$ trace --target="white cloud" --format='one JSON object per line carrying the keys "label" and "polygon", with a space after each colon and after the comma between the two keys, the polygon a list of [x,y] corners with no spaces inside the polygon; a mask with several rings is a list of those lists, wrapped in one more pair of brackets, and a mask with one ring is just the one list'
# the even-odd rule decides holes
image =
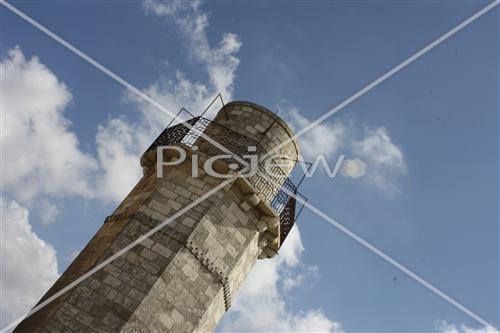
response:
{"label": "white cloud", "polygon": [[354,140],[352,144],[352,150],[353,154],[365,162],[367,166],[367,177],[364,177],[368,182],[387,192],[392,193],[398,190],[394,180],[395,176],[405,175],[407,172],[407,167],[405,162],[403,153],[400,147],[393,143],[387,131],[384,127],[378,127],[376,128],[365,128],[364,137],[360,140]]}
{"label": "white cloud", "polygon": [[[264,332],[343,332],[340,323],[330,320],[319,308],[305,311],[294,311],[288,307],[284,292],[290,291],[279,287],[286,282],[286,271],[293,270],[295,274],[299,274],[305,270],[300,261],[300,255],[304,250],[298,228],[293,227],[278,255],[274,259],[258,261],[239,291],[230,310],[223,319],[217,330],[233,332],[251,331]],[[297,283],[303,283],[299,281],[292,286],[297,288]]]}
{"label": "white cloud", "polygon": [[386,130],[384,127],[380,127],[373,129],[366,129],[365,137],[362,140],[354,142],[354,152],[359,155],[362,156],[370,162],[379,166],[384,166],[388,168],[398,170],[401,172],[406,172],[406,167],[401,149],[393,143]]}
{"label": "white cloud", "polygon": [[[148,0],[144,2],[145,12],[162,18],[172,23],[187,42],[188,51],[192,60],[202,64],[206,70],[208,78],[207,82],[194,82],[188,79],[184,73],[176,71],[174,76],[162,76],[155,82],[146,88],[144,92],[174,113],[185,107],[198,114],[207,107],[211,100],[220,92],[226,100],[231,100],[235,75],[239,60],[234,54],[241,48],[241,42],[235,34],[226,33],[216,47],[211,46],[205,32],[209,24],[207,13],[203,12],[199,1],[183,1],[161,2]],[[136,104],[140,113],[140,121],[132,123],[124,117],[112,119],[105,125],[99,127],[97,136],[98,156],[104,175],[99,182],[102,186],[99,193],[104,200],[119,202],[131,189],[142,173],[139,163],[140,156],[154,139],[170,121],[171,117],[133,94],[127,92],[125,100]],[[215,106],[205,116],[210,117],[217,111]]]}
{"label": "white cloud", "polygon": [[125,121],[124,118],[116,118],[110,120],[106,126],[99,126],[96,138],[97,150],[100,164],[104,173],[100,176],[98,192],[101,198],[113,202],[118,202],[125,197],[142,175],[139,160],[143,147],[147,147],[147,144],[153,140],[146,140],[143,134],[145,131],[143,127],[133,125]]}
{"label": "white cloud", "polygon": [[211,46],[205,30],[209,27],[208,14],[201,9],[201,1],[190,1],[176,0],[168,2],[162,2],[154,0],[147,0],[143,2],[146,12],[163,18],[174,24],[187,43],[189,54],[193,60],[202,64],[206,69],[209,83],[207,84],[197,82],[193,83],[186,79],[182,73],[177,72],[174,80],[163,85],[156,83],[147,90],[154,96],[167,98],[167,105],[175,110],[184,107],[189,107],[196,112],[203,110],[214,96],[220,93],[229,101],[232,94],[235,72],[240,61],[235,55],[239,50],[242,44],[238,36],[232,33],[225,33],[216,47]]}
{"label": "white cloud", "polygon": [[92,197],[92,189],[88,181],[90,173],[96,168],[95,159],[79,150],[77,137],[69,129],[70,123],[62,114],[72,98],[66,86],[35,57],[27,60],[20,49],[17,47],[8,51],[8,57],[0,63],[2,74],[2,110],[1,147],[3,155],[3,182],[4,190],[8,191],[18,200],[27,204],[39,195],[63,196],[68,194]]}
{"label": "white cloud", "polygon": [[[323,155],[327,158],[331,158],[335,153],[339,153],[339,149],[345,145],[348,138],[348,133],[347,128],[343,123],[337,122],[331,123],[322,123],[314,127],[305,133],[299,138],[301,147],[301,151],[306,160],[312,160],[319,155]],[[301,114],[297,108],[292,108],[291,110],[285,113],[285,118],[293,129],[297,132],[309,125],[311,121]]]}
{"label": "white cloud", "polygon": [[280,263],[282,263],[289,267],[293,267],[297,266],[300,262],[300,257],[305,249],[303,245],[299,229],[296,225],[291,230],[287,236],[286,240],[280,250],[279,256],[277,257]]}
{"label": "white cloud", "polygon": [[46,225],[54,223],[56,219],[60,212],[57,206],[57,205],[51,203],[47,200],[43,200],[40,202],[39,211],[42,224]]}
{"label": "white cloud", "polygon": [[58,277],[58,267],[54,248],[39,238],[31,229],[28,210],[14,201],[10,201],[0,198],[1,214],[1,235],[0,250],[2,263],[1,268],[1,283],[0,287],[2,293],[1,310],[3,322],[2,327],[26,313]]}
{"label": "white cloud", "polygon": [[458,325],[450,324],[442,320],[438,320],[435,324],[435,328],[441,333],[500,333],[500,331],[493,327],[492,326],[476,328],[469,327],[464,324]]}
{"label": "white cloud", "polygon": [[[284,272],[283,281],[283,288],[285,292],[291,291],[293,289],[297,287],[304,287],[304,282],[308,281],[308,284],[311,285],[316,281],[319,275],[319,270],[318,266],[306,266],[302,265],[298,271],[294,270],[291,270]],[[313,283],[310,282],[313,281]]]}

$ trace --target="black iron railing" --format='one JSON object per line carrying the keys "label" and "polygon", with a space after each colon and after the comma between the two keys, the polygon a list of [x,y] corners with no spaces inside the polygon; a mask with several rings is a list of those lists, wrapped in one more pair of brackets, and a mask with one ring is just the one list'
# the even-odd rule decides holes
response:
{"label": "black iron railing", "polygon": [[[180,143],[186,135],[190,132],[190,128],[184,124],[188,124],[194,127],[194,126],[200,117],[195,117],[197,118],[192,118],[183,123],[168,127],[159,135],[146,151],[147,152],[155,149],[159,146],[163,146],[170,145],[176,143]],[[187,145],[191,145],[195,142],[193,142]]]}
{"label": "black iron railing", "polygon": [[[242,159],[243,155],[254,154],[261,157],[268,152],[256,141],[231,129],[202,117],[194,117],[184,122],[166,128],[146,151],[154,150],[159,146],[163,146],[181,143],[191,147],[195,144],[206,154],[211,156],[222,155],[228,153],[216,147],[200,136],[204,133],[222,146]],[[292,193],[305,199],[297,190],[297,188],[277,164],[266,164],[258,163],[258,173],[247,178],[258,191],[260,195],[273,207],[280,217],[280,244],[282,244],[295,222],[296,216],[296,199],[288,193]],[[233,164],[237,165],[237,170],[241,170],[246,166],[234,157],[220,158],[229,165]],[[255,147],[255,152],[249,152],[247,147]]]}

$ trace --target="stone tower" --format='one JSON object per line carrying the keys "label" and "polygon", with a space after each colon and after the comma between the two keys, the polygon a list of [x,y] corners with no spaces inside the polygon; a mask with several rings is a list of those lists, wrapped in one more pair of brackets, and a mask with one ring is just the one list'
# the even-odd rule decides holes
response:
{"label": "stone tower", "polygon": [[[295,215],[295,199],[281,190],[283,186],[293,192],[297,191],[287,177],[295,164],[277,166],[265,177],[259,174],[248,177],[236,176],[232,182],[191,209],[115,260],[20,323],[15,332],[205,332],[212,331],[231,304],[231,300],[256,261],[274,256],[294,223]],[[249,102],[231,102],[223,107],[212,121],[199,117],[186,121],[194,127],[190,130],[182,124],[166,128],[141,158],[144,175],[68,268],[41,300],[46,299],[156,226],[225,180],[205,173],[201,165],[209,158],[223,153],[198,135],[203,132],[238,156],[249,155],[248,148],[253,146],[260,156],[292,136],[292,132],[285,122],[264,107]],[[188,151],[186,160],[174,166],[163,166],[163,178],[157,178],[158,146],[175,145]],[[213,168],[220,174],[233,174],[242,167],[230,157],[213,162]],[[277,153],[295,161],[299,154],[298,143],[293,140]],[[162,149],[164,160],[178,159],[174,150]],[[192,165],[198,165],[198,175],[193,177]],[[194,154],[198,160],[193,163]]]}

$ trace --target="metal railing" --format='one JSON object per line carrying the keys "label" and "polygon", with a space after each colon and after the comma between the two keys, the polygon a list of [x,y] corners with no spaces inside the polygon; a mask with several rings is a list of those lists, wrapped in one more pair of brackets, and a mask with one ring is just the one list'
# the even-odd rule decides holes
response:
{"label": "metal railing", "polygon": [[[212,156],[227,154],[200,136],[204,133],[241,158],[245,155],[254,154],[258,156],[264,156],[267,152],[257,141],[226,127],[203,117],[194,117],[186,121],[166,128],[157,138],[146,151],[156,150],[157,147],[181,143],[191,147],[196,144],[203,153]],[[280,221],[280,245],[284,241],[294,224],[297,216],[296,211],[296,199],[287,193],[292,193],[305,199],[299,192],[297,188],[277,164],[268,164],[265,168],[263,163],[258,163],[259,173],[248,177],[249,182],[258,190],[260,195],[264,198],[279,215]],[[219,159],[229,165],[233,164],[237,166],[236,170],[242,170],[244,166],[241,162],[232,157]],[[247,147],[255,147],[256,152],[249,152]],[[190,129],[186,124],[192,125]]]}

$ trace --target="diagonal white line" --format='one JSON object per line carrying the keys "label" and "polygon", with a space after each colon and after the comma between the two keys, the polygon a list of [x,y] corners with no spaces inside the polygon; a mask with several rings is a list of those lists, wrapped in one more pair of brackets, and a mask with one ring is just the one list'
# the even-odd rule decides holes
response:
{"label": "diagonal white line", "polygon": [[301,136],[324,121],[374,88],[425,54],[479,18],[488,12],[499,4],[500,4],[500,0],[496,0],[472,16],[456,26],[452,29],[423,48],[392,69],[381,76],[377,79],[360,90],[353,95],[342,102],[295,134],[293,137],[286,140],[274,148],[261,158],[263,159],[275,153],[284,146],[288,144],[293,140]]}
{"label": "diagonal white line", "polygon": [[2,333],[6,332],[13,328],[25,318],[40,310],[57,298],[94,274],[136,246],[185,213],[189,210],[202,202],[225,186],[232,182],[237,175],[235,175],[221,183],[206,193],[202,196],[183,208],[155,227],[143,235],[138,238],[133,242],[123,248],[78,278],[38,305],[36,306],[25,315],[17,319],[9,324],[0,331]]}
{"label": "diagonal white line", "polygon": [[[372,245],[320,211],[316,208],[285,188],[284,191],[309,208],[348,235],[396,267],[428,288],[439,296],[443,298],[476,320],[487,326],[493,326],[450,297],[445,294],[396,261],[379,250]],[[2,0],[0,0],[0,4],[2,4],[24,19],[62,44],[67,47],[85,60],[94,65],[99,69],[129,89],[161,110],[169,114],[177,119],[177,117],[160,104],[113,73],[59,37],[11,5]],[[236,159],[248,166],[248,164],[237,155],[232,153],[223,146],[204,134],[200,135],[218,148],[230,154]],[[267,178],[267,175],[263,175],[267,180],[277,184],[273,179]],[[150,237],[147,234],[140,237],[141,241],[145,238]],[[37,307],[37,311],[50,302],[48,299],[46,303],[42,307]],[[16,322],[21,321],[24,317],[17,320]],[[167,220],[162,223],[168,224]],[[193,126],[189,125],[187,127],[191,128]],[[122,254],[128,251],[126,249]],[[31,311],[28,315],[33,314]],[[190,208],[186,207],[186,211]]]}
{"label": "diagonal white line", "polygon": [[103,66],[80,50],[69,43],[45,27],[4,0],[0,0],[0,4],[6,7],[13,12],[49,36],[94,66],[98,69],[118,82],[156,107],[170,115],[175,117],[175,114],[167,109],[156,101],[145,94],[117,75],[110,70]]}
{"label": "diagonal white line", "polygon": [[[175,119],[179,119],[177,115],[173,113],[158,102],[129,83],[63,39],[42,25],[7,2],[0,0],[0,4],[4,6],[67,48],[125,87],[163,112],[167,113]],[[111,262],[131,249],[141,241],[150,236],[177,217],[181,215],[195,205],[209,197],[211,194],[215,193],[214,189],[182,209],[180,214],[176,214],[159,225],[126,247],[121,250],[104,262],[95,267],[67,286],[34,308],[27,314],[19,318],[0,331],[4,332],[12,328],[28,316],[41,309],[68,290],[72,288],[104,267]],[[239,156],[208,136],[204,132],[200,136],[216,147],[229,154],[247,168],[249,164]],[[232,177],[215,188],[219,189],[222,186],[229,183],[235,177]],[[185,123],[183,124],[190,129],[194,129],[192,125]]]}
{"label": "diagonal white line", "polygon": [[[217,190],[230,182],[235,177],[232,177],[187,206],[135,241],[121,250],[111,257],[99,265],[95,267],[67,286],[34,308],[24,316],[19,318],[0,331],[5,332],[15,326],[25,318],[38,311],[67,291],[71,289],[87,278],[91,276],[111,262],[128,251],[143,240],[150,236],[195,205],[207,198]],[[180,119],[177,115],[173,113],[158,102],[129,83],[66,41],[42,25],[7,2],[0,0],[0,4],[4,6],[64,46],[131,91],[157,108],[171,116],[175,119]],[[204,133],[199,135],[216,147],[229,154],[235,159],[244,165],[246,169],[250,164]],[[194,129],[192,125],[185,123],[183,124],[190,129]]]}
{"label": "diagonal white line", "polygon": [[349,229],[303,199],[285,187],[281,189],[286,193],[294,198],[329,223],[380,257],[434,293],[472,318],[486,327],[496,328],[496,327],[476,314],[460,303],[440,290],[400,263],[364,239],[353,232]]}
{"label": "diagonal white line", "polygon": [[[174,118],[174,120],[180,119],[178,116],[162,105],[157,101],[138,89],[122,78],[90,57],[80,50],[39,23],[4,0],[0,0],[0,4],[4,6],[55,40],[110,77],[158,109]],[[237,155],[227,149],[227,148],[211,138],[204,133],[203,132],[200,136],[216,147],[229,154],[239,162],[246,166],[250,165],[247,162]],[[193,126],[187,123],[183,125],[193,130]]]}

